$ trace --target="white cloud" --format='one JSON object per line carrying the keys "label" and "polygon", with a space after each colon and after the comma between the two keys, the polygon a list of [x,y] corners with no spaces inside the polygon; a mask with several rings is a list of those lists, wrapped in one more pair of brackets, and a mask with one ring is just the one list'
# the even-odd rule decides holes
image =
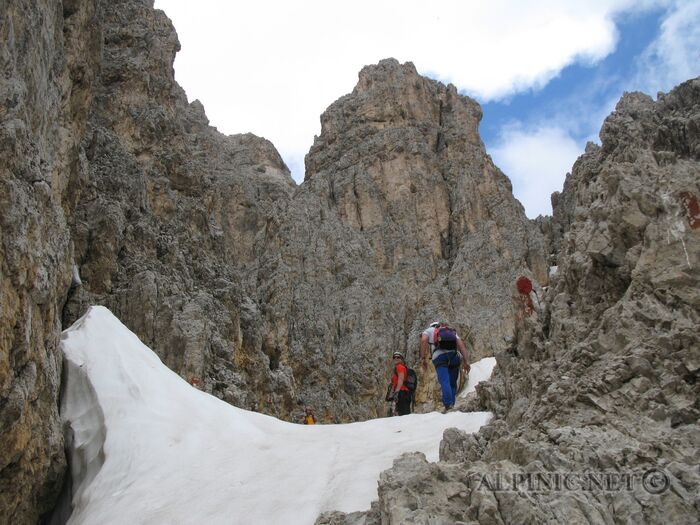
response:
{"label": "white cloud", "polygon": [[[290,166],[303,166],[303,158],[320,129],[319,116],[330,103],[353,89],[360,68],[388,57],[414,62],[419,72],[450,82],[485,101],[542,86],[573,61],[597,62],[613,50],[617,38],[612,16],[637,4],[632,0],[583,1],[543,0],[536,3],[500,0],[459,1],[445,0],[438,4],[414,0],[404,1],[358,0],[350,4],[314,0],[298,3],[280,1],[232,2],[173,0],[156,0],[156,7],[164,9],[177,29],[183,47],[175,62],[176,77],[191,99],[201,99],[212,123],[225,133],[253,132],[272,141]],[[296,169],[294,175],[298,181],[304,176]]]}
{"label": "white cloud", "polygon": [[668,14],[662,23],[660,35],[640,56],[637,63],[637,75],[628,84],[628,89],[641,90],[654,96],[659,91],[667,91],[681,82],[700,74],[700,0],[679,0],[674,2]]}
{"label": "white cloud", "polygon": [[532,129],[525,129],[520,124],[507,127],[501,134],[499,142],[490,150],[494,161],[509,177],[513,185],[514,195],[522,203],[529,218],[534,218],[538,215],[552,215],[550,196],[554,191],[561,191],[566,174],[571,168],[575,160],[583,151],[583,145],[576,142],[563,127],[539,127]]}

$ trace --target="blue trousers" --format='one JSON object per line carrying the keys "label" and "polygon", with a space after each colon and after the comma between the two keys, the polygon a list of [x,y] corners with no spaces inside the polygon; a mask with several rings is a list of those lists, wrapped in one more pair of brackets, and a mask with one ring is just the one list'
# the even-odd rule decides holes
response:
{"label": "blue trousers", "polygon": [[458,351],[453,351],[438,356],[432,361],[435,367],[438,380],[441,386],[442,392],[442,401],[445,408],[454,406],[456,400],[457,386],[459,375],[459,369],[461,362],[461,357]]}

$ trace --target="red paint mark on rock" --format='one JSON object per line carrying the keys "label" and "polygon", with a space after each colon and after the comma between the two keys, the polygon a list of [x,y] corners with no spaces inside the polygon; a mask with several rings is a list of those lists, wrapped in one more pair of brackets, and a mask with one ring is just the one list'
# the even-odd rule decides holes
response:
{"label": "red paint mark on rock", "polygon": [[516,280],[516,286],[519,293],[519,299],[520,307],[522,311],[522,315],[527,316],[531,315],[534,309],[534,305],[530,296],[533,289],[532,281],[523,275]]}
{"label": "red paint mark on rock", "polygon": [[533,289],[532,281],[528,278],[524,276],[520,276],[516,281],[516,285],[520,294],[528,295]]}
{"label": "red paint mark on rock", "polygon": [[696,196],[689,192],[682,192],[679,197],[681,202],[685,208],[689,225],[692,229],[696,229],[700,228],[700,206]]}

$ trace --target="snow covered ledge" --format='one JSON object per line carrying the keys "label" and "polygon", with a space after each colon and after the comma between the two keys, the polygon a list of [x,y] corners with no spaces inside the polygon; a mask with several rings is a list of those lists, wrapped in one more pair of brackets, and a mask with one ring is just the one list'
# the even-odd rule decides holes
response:
{"label": "snow covered ledge", "polygon": [[322,511],[337,510],[347,513],[367,509],[376,497],[379,473],[391,467],[393,459],[405,452],[420,451],[431,461],[437,461],[442,432],[451,426],[473,433],[490,420],[490,413],[435,413],[380,419],[345,425],[304,426],[284,422],[271,417],[238,409],[195,389],[161,363],[157,356],[104,307],[93,307],[63,335],[62,345],[67,369],[62,412],[64,423],[72,434],[71,467],[73,475],[72,514],[68,523],[184,523],[233,524],[270,523],[311,524]]}

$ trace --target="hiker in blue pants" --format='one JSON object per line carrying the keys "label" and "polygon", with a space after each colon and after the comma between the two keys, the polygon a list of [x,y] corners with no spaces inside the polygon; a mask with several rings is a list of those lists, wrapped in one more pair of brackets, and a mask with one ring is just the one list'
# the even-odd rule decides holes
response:
{"label": "hiker in blue pants", "polygon": [[453,408],[456,400],[460,364],[468,374],[470,368],[466,346],[453,328],[449,327],[446,322],[434,322],[421,334],[420,344],[421,365],[424,371],[427,366],[427,360],[430,351],[442,392],[442,399],[445,413]]}

